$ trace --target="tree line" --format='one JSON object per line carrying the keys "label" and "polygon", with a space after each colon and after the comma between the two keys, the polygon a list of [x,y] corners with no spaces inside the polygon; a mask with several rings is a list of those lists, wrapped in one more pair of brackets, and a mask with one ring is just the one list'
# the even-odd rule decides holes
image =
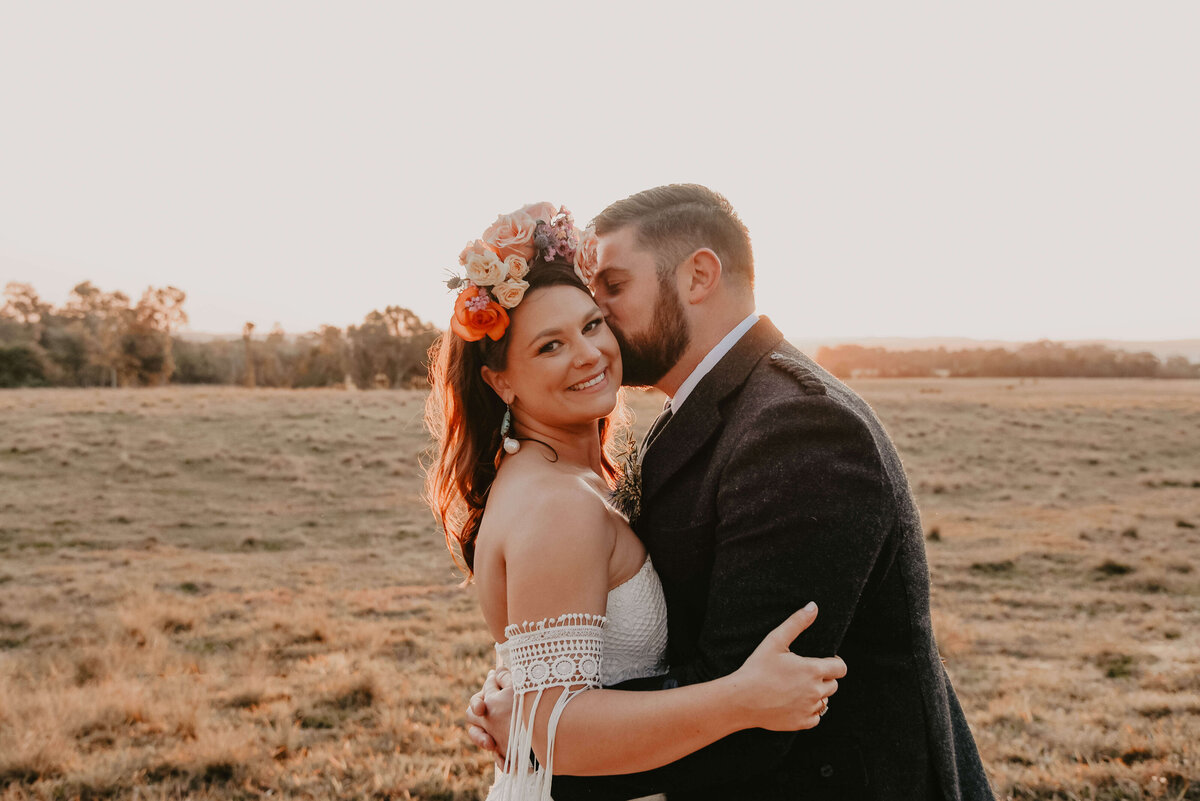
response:
{"label": "tree line", "polygon": [[179,328],[188,321],[183,308],[187,293],[175,287],[148,287],[136,303],[122,292],[105,292],[86,281],[73,288],[65,304],[57,307],[43,301],[30,284],[9,282],[0,311],[0,387],[162,386],[168,384],[231,384],[272,387],[321,387],[351,384],[359,388],[421,385],[427,372],[427,352],[440,331],[406,308],[391,306],[368,313],[361,324],[340,328],[333,326],[291,337],[276,325],[264,338],[253,336],[254,324],[247,323],[240,338],[199,341],[178,336]]}
{"label": "tree line", "polygon": [[[187,294],[176,287],[148,287],[136,302],[121,292],[105,292],[88,281],[73,287],[65,304],[57,307],[43,301],[30,284],[12,282],[6,286],[0,313],[0,387],[43,386],[160,386],[168,384],[238,384],[248,386],[307,388],[351,384],[360,388],[421,385],[427,372],[427,352],[440,331],[406,308],[391,306],[368,313],[360,324],[342,329],[331,325],[290,338],[278,325],[264,337],[254,337],[254,324],[247,323],[240,338],[194,341],[177,335],[188,319],[183,307]],[[1045,340],[1012,348],[895,351],[852,345],[819,348],[816,360],[838,377],[872,376],[891,377],[1121,377],[1200,378],[1200,365],[1178,356],[1162,360],[1150,352],[1131,353],[1098,345],[1069,346]]]}
{"label": "tree line", "polygon": [[1173,356],[1163,361],[1151,352],[1129,352],[1098,345],[1069,346],[1046,339],[1012,349],[996,348],[965,349],[949,351],[943,347],[938,349],[896,351],[852,345],[820,347],[815,360],[837,377],[846,378],[862,376],[903,377],[947,376],[952,377],[1093,377],[1200,378],[1200,363],[1193,364],[1185,357]]}

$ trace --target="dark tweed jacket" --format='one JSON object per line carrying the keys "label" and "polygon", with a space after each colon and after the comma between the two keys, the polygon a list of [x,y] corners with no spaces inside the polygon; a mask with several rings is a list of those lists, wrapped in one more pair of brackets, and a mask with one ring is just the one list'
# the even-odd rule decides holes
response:
{"label": "dark tweed jacket", "polygon": [[556,776],[553,791],[555,800],[628,798],[659,791],[681,799],[993,799],[976,746],[942,663],[931,630],[928,574],[921,523],[899,457],[876,415],[860,397],[783,340],[779,330],[762,318],[699,384],[644,455],[642,515],[635,525],[662,579],[668,607],[670,675],[629,684],[632,689],[654,689],[704,681],[735,671],[772,628],[812,599],[819,605],[818,621],[795,642],[793,651],[813,656],[842,655],[849,669],[819,726],[806,732],[743,731],[659,770],[625,776],[588,778]]}

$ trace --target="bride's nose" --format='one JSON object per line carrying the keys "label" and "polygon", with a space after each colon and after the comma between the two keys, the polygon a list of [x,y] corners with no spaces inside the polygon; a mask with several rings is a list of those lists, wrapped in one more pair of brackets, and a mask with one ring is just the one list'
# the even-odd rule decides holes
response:
{"label": "bride's nose", "polygon": [[579,368],[595,362],[600,358],[600,350],[590,342],[585,341],[576,352],[574,363],[575,368]]}

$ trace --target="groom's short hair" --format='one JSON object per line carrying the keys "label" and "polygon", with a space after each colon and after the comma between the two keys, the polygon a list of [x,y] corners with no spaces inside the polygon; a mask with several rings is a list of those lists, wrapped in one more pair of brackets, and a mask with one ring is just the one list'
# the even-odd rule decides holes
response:
{"label": "groom's short hair", "polygon": [[724,274],[739,279],[752,289],[754,280],[753,255],[749,232],[727,199],[718,193],[699,184],[671,184],[642,191],[611,204],[591,222],[599,236],[630,225],[636,226],[638,244],[656,254],[656,262],[660,276],[670,271],[692,252],[701,248],[710,248],[720,258]]}

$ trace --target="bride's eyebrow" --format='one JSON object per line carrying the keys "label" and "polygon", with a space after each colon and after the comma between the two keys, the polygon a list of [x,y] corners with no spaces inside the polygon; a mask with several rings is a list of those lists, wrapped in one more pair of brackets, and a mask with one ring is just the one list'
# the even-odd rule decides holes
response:
{"label": "bride's eyebrow", "polygon": [[542,331],[530,338],[530,343],[535,342],[547,336],[557,335],[561,334],[562,329],[559,327],[554,327]]}
{"label": "bride's eyebrow", "polygon": [[[534,343],[547,336],[556,336],[562,333],[562,327],[553,327],[542,331],[530,338],[530,342]],[[594,308],[586,313],[582,318],[582,324],[586,324],[597,315],[601,313],[598,308]]]}

